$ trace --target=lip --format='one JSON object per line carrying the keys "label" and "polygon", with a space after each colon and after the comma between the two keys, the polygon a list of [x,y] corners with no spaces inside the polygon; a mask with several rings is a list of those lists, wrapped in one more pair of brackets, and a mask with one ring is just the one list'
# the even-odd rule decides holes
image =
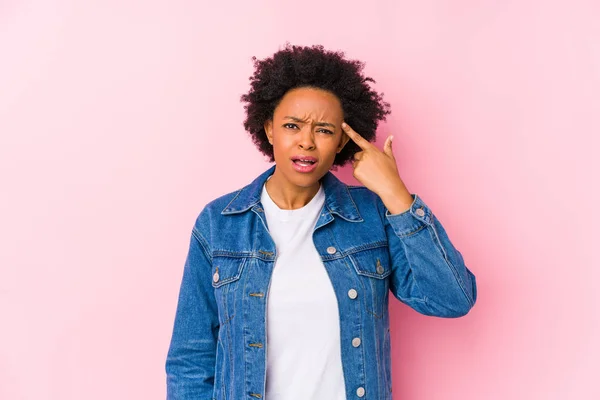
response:
{"label": "lip", "polygon": [[292,160],[303,159],[305,160],[317,162],[318,160],[314,156],[298,154],[291,157]]}
{"label": "lip", "polygon": [[[318,162],[316,158],[315,157],[298,155],[291,158],[292,166],[297,172],[304,173],[308,173],[313,172],[316,168],[318,164]],[[306,166],[299,165],[293,161],[297,159],[304,159],[312,161],[314,161],[314,164]]]}

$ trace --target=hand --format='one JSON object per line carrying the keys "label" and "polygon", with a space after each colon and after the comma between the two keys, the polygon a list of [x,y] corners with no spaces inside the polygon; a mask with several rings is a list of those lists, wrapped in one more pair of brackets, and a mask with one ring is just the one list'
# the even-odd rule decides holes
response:
{"label": "hand", "polygon": [[352,175],[366,187],[380,196],[392,214],[409,208],[413,200],[411,195],[399,175],[395,158],[392,151],[392,142],[393,136],[388,136],[383,147],[383,151],[379,150],[376,146],[365,139],[352,129],[349,125],[344,122],[342,126],[343,131],[362,149],[355,154],[352,163],[354,171]]}

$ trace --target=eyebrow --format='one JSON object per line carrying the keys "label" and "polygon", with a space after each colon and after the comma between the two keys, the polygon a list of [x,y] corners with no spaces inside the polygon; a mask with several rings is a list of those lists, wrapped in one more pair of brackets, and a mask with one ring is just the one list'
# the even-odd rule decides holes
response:
{"label": "eyebrow", "polygon": [[[288,119],[289,119],[295,122],[307,123],[306,122],[306,121],[296,117],[292,116],[286,116],[283,118]],[[335,125],[327,122],[318,122],[314,124],[317,126],[326,126],[331,127],[335,129],[336,127]]]}

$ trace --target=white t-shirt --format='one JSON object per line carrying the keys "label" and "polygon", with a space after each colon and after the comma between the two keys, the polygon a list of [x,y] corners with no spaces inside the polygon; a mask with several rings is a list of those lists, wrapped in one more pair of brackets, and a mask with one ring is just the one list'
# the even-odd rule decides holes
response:
{"label": "white t-shirt", "polygon": [[337,300],[332,284],[313,242],[312,233],[325,200],[322,184],[319,191],[304,207],[293,210],[282,210],[272,201],[264,185],[261,198],[270,233],[275,243],[278,254],[269,289],[267,309],[267,357],[266,400],[345,400],[345,386],[341,358],[339,315]]}

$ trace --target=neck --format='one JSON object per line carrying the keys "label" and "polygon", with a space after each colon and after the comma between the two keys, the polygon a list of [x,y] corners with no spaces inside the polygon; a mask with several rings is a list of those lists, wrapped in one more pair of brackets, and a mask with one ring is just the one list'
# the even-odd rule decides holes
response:
{"label": "neck", "polygon": [[300,208],[306,205],[317,193],[321,185],[319,181],[308,187],[303,187],[295,185],[285,178],[276,168],[275,171],[265,184],[266,190],[273,201],[280,209],[291,210]]}

